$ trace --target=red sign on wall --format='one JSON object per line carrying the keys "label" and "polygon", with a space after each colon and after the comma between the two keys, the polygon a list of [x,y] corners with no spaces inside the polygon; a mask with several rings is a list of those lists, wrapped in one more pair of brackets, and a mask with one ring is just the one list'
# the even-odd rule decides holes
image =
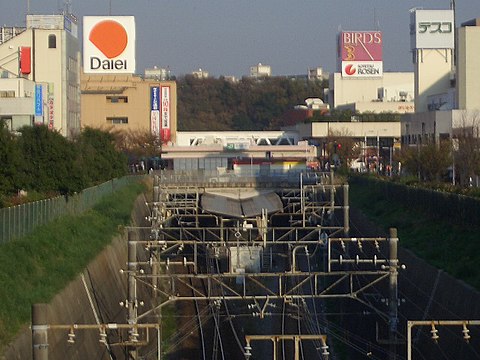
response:
{"label": "red sign on wall", "polygon": [[54,100],[52,95],[49,95],[47,103],[48,111],[48,127],[49,129],[53,129],[54,127]]}
{"label": "red sign on wall", "polygon": [[31,72],[31,48],[29,47],[20,47],[20,72],[23,74],[30,74]]}
{"label": "red sign on wall", "polygon": [[382,33],[379,31],[352,31],[348,32],[341,32],[339,40],[339,51],[342,61],[382,61],[382,44],[383,46]]}

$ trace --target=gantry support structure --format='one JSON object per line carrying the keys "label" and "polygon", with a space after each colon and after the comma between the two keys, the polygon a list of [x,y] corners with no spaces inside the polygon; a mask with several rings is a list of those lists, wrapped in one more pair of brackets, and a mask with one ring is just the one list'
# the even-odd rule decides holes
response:
{"label": "gantry support structure", "polygon": [[[148,203],[150,226],[145,228],[129,228],[127,269],[121,271],[127,276],[128,298],[125,306],[128,313],[126,326],[134,336],[134,341],[129,340],[130,358],[137,359],[137,351],[144,343],[135,330],[142,326],[159,330],[158,324],[163,306],[180,301],[210,302],[249,301],[255,304],[261,318],[265,316],[267,306],[279,299],[285,303],[308,299],[349,298],[360,302],[373,309],[389,323],[390,341],[395,342],[398,320],[397,272],[399,268],[396,231],[392,229],[389,237],[359,238],[349,237],[349,220],[348,185],[335,179],[333,173],[299,173],[294,176],[228,177],[207,178],[189,173],[164,172],[154,176],[152,201]],[[211,213],[202,208],[202,196],[211,189],[219,190],[236,189],[258,189],[274,191],[280,198],[284,209],[272,213],[266,208],[257,209],[252,216],[229,216],[228,212]],[[387,283],[389,308],[380,309],[368,299],[368,292],[379,283]],[[138,298],[137,289],[141,286],[149,288],[154,305],[144,311],[138,304],[148,302]],[[51,325],[49,329],[84,329],[80,324]],[[311,334],[322,341],[319,345],[326,352],[326,334]],[[108,330],[108,325],[94,328]],[[158,360],[162,354],[158,348]],[[137,234],[148,234],[142,238]]]}

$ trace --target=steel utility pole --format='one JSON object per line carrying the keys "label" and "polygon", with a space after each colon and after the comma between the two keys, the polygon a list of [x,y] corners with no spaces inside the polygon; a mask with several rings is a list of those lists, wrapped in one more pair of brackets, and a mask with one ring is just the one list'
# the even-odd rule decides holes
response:
{"label": "steel utility pole", "polygon": [[47,304],[32,304],[32,350],[33,360],[48,360],[48,337]]}
{"label": "steel utility pole", "polygon": [[[129,333],[129,339],[131,343],[138,342],[138,334],[134,327],[137,323],[137,306],[136,281],[135,276],[137,271],[137,267],[136,238],[133,231],[128,231],[128,283],[127,296],[128,316],[127,321],[132,327]],[[129,347],[129,353],[130,359],[136,360],[138,355],[137,348],[134,346]]]}
{"label": "steel utility pole", "polygon": [[390,228],[389,233],[389,305],[389,342],[390,346],[389,357],[392,360],[396,360],[396,350],[398,319],[398,260],[397,255],[398,245],[397,228]]}

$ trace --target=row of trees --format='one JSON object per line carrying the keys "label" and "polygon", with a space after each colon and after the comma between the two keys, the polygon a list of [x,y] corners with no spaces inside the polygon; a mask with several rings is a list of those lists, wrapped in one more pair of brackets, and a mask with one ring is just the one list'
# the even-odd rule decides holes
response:
{"label": "row of trees", "polygon": [[[439,184],[440,183],[449,183],[465,187],[471,186],[480,175],[480,139],[472,127],[464,127],[456,131],[453,139],[448,139],[437,141],[427,141],[413,146],[403,145],[401,151],[391,153],[383,148],[379,151],[381,158],[377,160],[385,165],[390,164],[390,155],[396,170],[401,162],[402,173],[423,182]],[[347,170],[349,163],[355,159],[366,156],[365,150],[360,143],[356,142],[353,138],[344,134],[331,133],[323,145],[323,149],[329,156],[329,160],[338,159],[341,167]],[[368,155],[376,155],[377,149]]]}
{"label": "row of trees", "polygon": [[323,90],[327,84],[318,81],[311,81],[299,79],[294,80],[286,78],[275,77],[258,80],[250,78],[244,78],[235,83],[228,81],[223,78],[218,78],[199,79],[189,75],[177,80],[178,98],[178,108],[179,130],[183,131],[228,130],[276,130],[284,125],[283,115],[286,111],[291,109],[296,105],[305,104],[305,99],[311,97],[323,97]]}
{"label": "row of trees", "polygon": [[44,126],[23,127],[17,136],[13,134],[0,122],[0,201],[5,199],[17,193],[21,190],[45,193],[52,193],[69,194],[80,191],[87,187],[125,175],[127,171],[127,162],[125,154],[117,149],[115,136],[108,132],[87,128],[72,140],[68,140],[57,132],[49,130]]}

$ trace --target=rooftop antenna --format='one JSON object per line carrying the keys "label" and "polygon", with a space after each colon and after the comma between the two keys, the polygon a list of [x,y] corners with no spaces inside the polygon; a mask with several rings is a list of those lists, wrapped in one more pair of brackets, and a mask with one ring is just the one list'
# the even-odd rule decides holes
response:
{"label": "rooftop antenna", "polygon": [[112,14],[112,2],[113,1],[109,0],[109,16],[113,15]]}
{"label": "rooftop antenna", "polygon": [[376,10],[376,8],[374,8],[374,30],[378,31],[379,29],[379,21],[377,17]]}
{"label": "rooftop antenna", "polygon": [[71,14],[72,10],[71,12],[71,0],[66,0],[64,1],[64,5],[63,14],[66,15]]}
{"label": "rooftop antenna", "polygon": [[456,15],[456,5],[455,0],[450,0],[450,8],[453,12],[454,30],[454,47],[453,60],[453,64],[452,64],[454,71],[456,68],[456,53],[457,41],[456,36],[457,32]]}

